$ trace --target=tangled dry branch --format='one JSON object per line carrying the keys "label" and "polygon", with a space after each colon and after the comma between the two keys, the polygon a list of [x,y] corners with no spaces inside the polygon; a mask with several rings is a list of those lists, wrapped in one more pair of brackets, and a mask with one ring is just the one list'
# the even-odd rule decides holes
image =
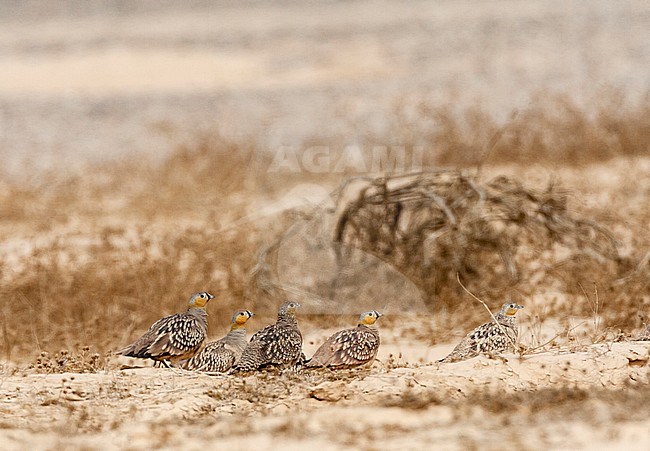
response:
{"label": "tangled dry branch", "polygon": [[486,286],[497,288],[517,283],[530,276],[524,272],[533,259],[545,251],[563,255],[566,259],[587,258],[597,262],[618,264],[620,260],[616,244],[609,232],[595,222],[572,214],[567,207],[567,194],[551,183],[543,190],[530,189],[514,178],[501,175],[484,184],[474,177],[455,171],[439,171],[377,178],[360,178],[348,180],[337,192],[337,215],[333,241],[347,246],[339,246],[339,259],[345,259],[345,247],[354,247],[374,255],[395,266],[417,284],[427,296],[432,296],[452,284],[457,272],[469,287],[477,281],[482,292]]}

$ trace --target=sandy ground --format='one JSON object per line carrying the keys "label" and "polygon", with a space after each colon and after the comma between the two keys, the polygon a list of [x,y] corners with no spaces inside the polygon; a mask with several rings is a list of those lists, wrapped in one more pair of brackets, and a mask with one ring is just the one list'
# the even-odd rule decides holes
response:
{"label": "sandy ground", "polygon": [[[0,441],[2,448],[83,449],[203,449],[216,446],[220,449],[305,449],[312,446],[321,449],[567,449],[643,449],[650,441],[650,422],[647,401],[650,372],[649,358],[650,346],[647,342],[618,342],[532,353],[523,357],[506,354],[502,360],[481,357],[453,364],[395,362],[388,355],[394,348],[387,345],[370,371],[334,373],[316,371],[298,374],[262,374],[245,377],[204,375],[176,370],[149,368],[104,371],[94,374],[26,374],[4,375],[0,380]],[[411,348],[434,359],[444,356],[451,346],[419,347]]]}

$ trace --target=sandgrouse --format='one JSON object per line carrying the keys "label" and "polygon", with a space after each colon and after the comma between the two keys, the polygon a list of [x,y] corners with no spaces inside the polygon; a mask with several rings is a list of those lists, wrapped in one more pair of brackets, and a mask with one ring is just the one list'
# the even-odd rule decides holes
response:
{"label": "sandgrouse", "polygon": [[505,303],[493,321],[484,324],[476,328],[466,336],[454,349],[451,353],[439,362],[448,363],[462,361],[477,356],[482,353],[495,354],[513,349],[518,336],[518,329],[516,323],[516,314],[523,306],[512,303]]}
{"label": "sandgrouse", "polygon": [[371,366],[377,354],[380,344],[380,339],[378,331],[374,325],[378,318],[384,315],[376,311],[368,311],[360,315],[357,327],[339,331],[326,340],[318,349],[310,360],[306,363],[306,367],[327,367],[335,369],[351,368],[361,366]]}
{"label": "sandgrouse", "polygon": [[290,301],[283,304],[278,311],[277,322],[267,326],[255,333],[246,347],[239,361],[233,368],[233,372],[248,372],[258,370],[268,366],[276,366],[281,368],[294,367],[302,360],[302,335],[298,327],[295,315],[296,309],[301,306],[296,302]]}
{"label": "sandgrouse", "polygon": [[210,342],[200,351],[182,365],[184,369],[206,372],[225,372],[231,369],[234,364],[239,360],[247,344],[245,326],[247,321],[255,315],[247,310],[237,310],[232,317],[230,332],[222,338],[216,341]]}
{"label": "sandgrouse", "polygon": [[207,292],[200,292],[192,295],[188,303],[188,308],[186,312],[167,316],[155,322],[140,338],[130,345],[116,352],[121,355],[140,358],[148,358],[160,362],[166,366],[191,358],[198,351],[205,341],[207,332],[207,313],[205,309],[207,304],[214,296]]}

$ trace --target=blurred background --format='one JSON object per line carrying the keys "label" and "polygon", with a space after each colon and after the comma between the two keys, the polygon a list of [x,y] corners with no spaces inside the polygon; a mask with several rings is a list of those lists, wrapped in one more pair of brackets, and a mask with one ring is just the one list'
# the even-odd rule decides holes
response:
{"label": "blurred background", "polygon": [[[264,299],[271,291],[258,276],[268,270],[267,250],[275,252],[274,268],[300,282],[289,294],[306,301],[312,313],[332,313],[316,306],[331,300],[331,280],[319,276],[334,271],[316,250],[327,244],[281,241],[292,225],[291,236],[331,238],[321,212],[335,207],[328,195],[348,176],[369,175],[355,165],[315,172],[304,169],[304,152],[319,146],[336,162],[352,148],[368,159],[375,146],[402,149],[410,159],[417,150],[425,169],[451,168],[475,171],[479,163],[485,164],[484,177],[506,173],[542,190],[550,181],[563,183],[571,194],[569,209],[612,230],[627,262],[591,271],[587,285],[597,278],[621,307],[605,313],[611,327],[641,327],[650,301],[647,282],[635,282],[634,288],[615,282],[639,268],[649,245],[647,204],[650,197],[650,7],[644,1],[363,1],[141,1],[62,0],[57,2],[0,0],[0,287],[3,357],[23,361],[43,350],[90,344],[103,351],[126,343],[158,317],[181,309],[192,291],[213,290],[222,301],[212,306],[213,335],[218,335],[235,307],[250,306],[272,316],[276,303]],[[362,289],[348,281],[338,296],[344,299],[357,292],[359,299],[346,314],[373,305],[395,313],[412,308],[438,309],[437,315],[456,313],[457,325],[472,324],[481,315],[453,310],[462,294],[455,291],[440,305],[425,297],[409,278],[380,262],[368,262],[349,280],[364,280]],[[563,309],[577,315],[591,315],[589,304],[566,302],[583,295],[574,280],[583,270],[552,267],[564,285],[543,279],[518,281],[513,296],[534,296],[548,288],[554,295],[538,300],[548,315]],[[298,171],[269,170],[279,153],[297,155]],[[504,291],[487,295],[490,305],[500,305]],[[347,325],[352,320],[346,316],[332,325]],[[442,335],[451,327],[433,323]]]}
{"label": "blurred background", "polygon": [[516,110],[524,110],[541,101],[561,95],[577,107],[586,108],[603,99],[611,100],[613,89],[631,103],[646,102],[650,70],[650,10],[645,2],[573,1],[426,2],[360,1],[311,2],[205,1],[176,2],[168,1],[2,1],[0,15],[0,145],[5,171],[48,169],[57,164],[63,168],[140,154],[162,160],[182,143],[194,141],[199,134],[218,132],[229,138],[252,138],[257,149],[272,150],[282,145],[302,145],[309,139],[327,145],[340,138],[346,144],[365,144],[395,126],[396,110],[413,123],[416,106],[423,102],[441,109],[444,105],[459,113],[469,108],[480,110],[501,124]]}

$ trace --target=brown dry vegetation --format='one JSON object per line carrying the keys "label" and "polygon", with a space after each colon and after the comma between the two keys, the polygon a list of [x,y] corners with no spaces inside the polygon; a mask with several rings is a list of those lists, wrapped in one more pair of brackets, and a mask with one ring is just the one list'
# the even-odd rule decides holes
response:
{"label": "brown dry vegetation", "polygon": [[[127,342],[161,315],[179,310],[190,293],[199,289],[217,290],[220,301],[211,306],[212,330],[220,330],[232,309],[244,305],[271,314],[274,308],[248,288],[259,251],[295,220],[292,211],[266,216],[258,211],[301,182],[318,182],[332,190],[347,174],[267,173],[272,154],[257,150],[254,141],[232,142],[216,136],[206,136],[181,147],[161,165],[135,159],[92,167],[74,176],[44,175],[38,184],[29,186],[7,180],[0,193],[0,228],[3,238],[0,291],[2,326],[0,341],[4,358],[20,362],[32,361],[42,352],[90,345],[94,351],[105,352]],[[629,331],[648,319],[650,288],[647,254],[650,244],[647,180],[643,178],[601,188],[580,179],[580,172],[602,165],[633,168],[635,158],[647,155],[650,141],[650,115],[648,97],[632,106],[615,93],[584,111],[562,98],[546,99],[540,96],[528,110],[517,113],[501,127],[486,113],[474,108],[456,115],[450,107],[413,106],[416,117],[398,114],[389,134],[400,141],[426,146],[425,161],[427,168],[450,163],[474,173],[476,162],[484,162],[486,174],[496,175],[502,170],[531,180],[531,173],[561,166],[569,181],[569,211],[608,227],[622,245],[623,260],[616,265],[588,261],[577,257],[550,264],[545,270],[562,283],[553,287],[570,302],[550,300],[546,315],[594,315],[593,282],[597,286],[604,325]],[[456,327],[468,328],[483,314],[455,308],[468,302],[451,277],[443,288],[445,303],[431,305],[433,314],[454,315]],[[525,280],[491,295],[487,289],[479,291],[492,306],[500,304],[499,296],[531,297],[552,279],[540,281]],[[473,280],[474,287],[490,281]],[[599,199],[584,204],[591,195]]]}
{"label": "brown dry vegetation", "polygon": [[604,90],[598,98],[581,107],[568,96],[539,93],[533,96],[527,108],[513,111],[504,123],[499,122],[479,106],[459,110],[450,105],[434,105],[424,102],[416,102],[396,107],[396,120],[393,127],[387,135],[393,137],[395,142],[422,145],[429,149],[436,149],[435,155],[429,161],[432,165],[473,166],[483,162],[527,165],[535,162],[553,166],[581,166],[624,156],[629,157],[648,155],[650,151],[648,139],[650,135],[650,93],[632,101],[618,90]]}

